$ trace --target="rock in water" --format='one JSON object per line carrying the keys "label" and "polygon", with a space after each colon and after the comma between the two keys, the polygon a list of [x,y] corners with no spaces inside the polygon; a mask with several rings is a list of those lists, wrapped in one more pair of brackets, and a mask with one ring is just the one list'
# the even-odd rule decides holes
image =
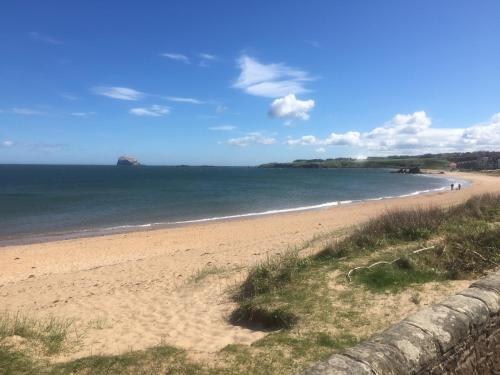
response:
{"label": "rock in water", "polygon": [[120,156],[117,162],[117,165],[120,166],[140,166],[140,164],[137,159],[127,156]]}

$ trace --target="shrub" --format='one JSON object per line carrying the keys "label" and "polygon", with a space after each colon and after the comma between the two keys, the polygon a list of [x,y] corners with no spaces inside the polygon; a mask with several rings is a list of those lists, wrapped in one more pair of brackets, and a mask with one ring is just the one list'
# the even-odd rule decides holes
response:
{"label": "shrub", "polygon": [[444,257],[444,268],[448,273],[450,278],[457,278],[469,274],[478,275],[482,274],[487,270],[499,265],[500,261],[500,227],[491,225],[483,221],[469,220],[468,221],[454,228],[454,230],[446,234],[444,241],[445,246]]}

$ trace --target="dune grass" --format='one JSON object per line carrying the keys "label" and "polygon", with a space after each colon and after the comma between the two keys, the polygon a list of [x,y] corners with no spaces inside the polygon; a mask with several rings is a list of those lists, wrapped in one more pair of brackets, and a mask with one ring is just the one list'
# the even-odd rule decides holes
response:
{"label": "dune grass", "polygon": [[407,288],[412,285],[435,281],[440,281],[445,280],[445,276],[432,269],[420,269],[413,267],[409,268],[400,266],[396,264],[392,265],[384,264],[372,269],[362,270],[354,276],[354,281],[365,285],[368,290],[376,292],[387,291],[395,293]]}
{"label": "dune grass", "polygon": [[68,334],[69,330],[72,325],[72,321],[58,319],[54,317],[49,317],[39,320],[34,319],[26,314],[19,313],[11,314],[6,312],[0,315],[0,341],[10,337],[20,337],[23,342],[28,346],[36,346],[40,349],[47,355],[51,355],[59,353],[63,350],[67,342]]}
{"label": "dune grass", "polygon": [[379,267],[358,273],[356,279],[374,290],[384,291],[389,289],[398,290],[416,283],[424,283],[432,280],[455,279],[461,277],[477,276],[499,264],[500,230],[497,224],[500,220],[500,195],[487,194],[471,198],[464,203],[447,209],[434,207],[391,211],[369,221],[353,230],[351,234],[339,240],[333,240],[321,251],[313,256],[301,257],[296,253],[280,255],[258,265],[250,271],[247,278],[233,298],[240,304],[236,311],[240,321],[247,320],[249,325],[272,322],[275,328],[287,328],[298,322],[296,291],[300,291],[313,278],[316,271],[331,272],[339,265],[339,259],[351,260],[391,247],[397,249],[398,245],[409,244],[423,244],[427,241],[434,240],[437,244],[435,253],[418,256],[423,259],[407,270],[396,265]]}
{"label": "dune grass", "polygon": [[[295,250],[267,259],[250,270],[247,277],[233,294],[238,306],[230,318],[234,323],[273,331],[251,345],[229,345],[208,360],[194,360],[183,350],[163,345],[154,348],[111,356],[91,356],[64,363],[52,364],[34,359],[26,352],[0,344],[0,374],[163,374],[290,374],[347,347],[352,346],[392,323],[383,312],[376,317],[372,310],[378,308],[377,299],[409,291],[407,300],[416,307],[424,297],[419,285],[432,281],[441,281],[478,276],[500,264],[500,195],[482,195],[449,209],[427,208],[389,212],[354,229],[340,239],[331,239],[318,254],[305,257]],[[44,353],[55,353],[66,348],[68,327],[64,321],[38,323],[21,315],[17,317],[11,316],[0,321],[0,338],[16,335],[28,338],[44,348]],[[381,260],[390,261],[397,258],[401,260],[390,265],[385,264],[354,273],[350,283],[345,276],[353,267],[369,265]],[[207,269],[194,276],[201,279],[218,272],[214,269]],[[414,250],[432,245],[432,250],[413,254]],[[390,316],[394,311],[386,311]]]}

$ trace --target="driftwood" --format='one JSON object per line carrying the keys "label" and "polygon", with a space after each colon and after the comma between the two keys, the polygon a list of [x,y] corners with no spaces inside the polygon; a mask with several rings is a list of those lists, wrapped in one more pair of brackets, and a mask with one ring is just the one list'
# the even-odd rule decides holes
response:
{"label": "driftwood", "polygon": [[[358,270],[363,269],[369,269],[375,266],[383,264],[388,264],[390,265],[395,263],[401,259],[402,258],[397,258],[393,260],[389,262],[390,261],[379,261],[372,264],[368,266],[362,266],[356,267],[350,270],[347,274],[347,278],[351,283],[351,277],[352,273]],[[412,251],[411,254],[417,254],[421,252],[435,248],[435,246],[431,246],[429,247],[423,248],[416,250]]]}

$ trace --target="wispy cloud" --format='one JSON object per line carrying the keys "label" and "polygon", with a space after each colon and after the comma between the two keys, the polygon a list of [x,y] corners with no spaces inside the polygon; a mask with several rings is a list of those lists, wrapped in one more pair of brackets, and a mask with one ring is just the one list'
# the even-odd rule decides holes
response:
{"label": "wispy cloud", "polygon": [[209,128],[210,130],[217,131],[231,131],[237,129],[237,127],[232,125],[220,125],[218,126],[214,126]]}
{"label": "wispy cloud", "polygon": [[162,56],[169,59],[182,62],[186,64],[190,64],[190,60],[186,55],[178,53],[162,53],[161,56]]}
{"label": "wispy cloud", "polygon": [[129,113],[137,116],[146,117],[161,117],[169,114],[171,112],[170,111],[169,107],[158,105],[153,105],[149,107],[139,107],[130,109]]}
{"label": "wispy cloud", "polygon": [[78,117],[86,117],[91,116],[96,114],[96,112],[74,112],[70,113],[70,115]]}
{"label": "wispy cloud", "polygon": [[199,53],[198,56],[200,59],[200,61],[198,65],[201,67],[208,67],[212,64],[211,63],[218,61],[218,57],[212,54],[206,53]]}
{"label": "wispy cloud", "polygon": [[114,99],[132,101],[136,101],[141,99],[146,95],[139,91],[129,88],[125,87],[109,86],[99,86],[95,87],[90,90],[95,94],[112,98]]}
{"label": "wispy cloud", "polygon": [[232,87],[240,89],[249,94],[259,96],[275,98],[293,94],[308,92],[303,84],[314,79],[305,71],[290,67],[282,63],[278,63],[264,64],[251,57],[243,54],[237,61],[240,71],[240,75]]}
{"label": "wispy cloud", "polygon": [[31,39],[40,42],[48,44],[56,45],[60,45],[64,44],[62,41],[48,35],[39,33],[40,32],[31,32],[27,35],[29,35]]}
{"label": "wispy cloud", "polygon": [[351,131],[344,133],[332,133],[325,138],[309,135],[294,139],[288,139],[285,143],[289,145],[314,146],[346,146],[368,150],[376,154],[390,154],[395,153],[416,154],[436,151],[445,152],[485,150],[491,150],[500,148],[500,113],[493,115],[489,121],[462,128],[441,128],[433,127],[431,119],[423,110],[409,114],[397,114],[389,121],[367,132]]}
{"label": "wispy cloud", "polygon": [[253,133],[248,133],[244,136],[235,138],[228,139],[225,143],[232,146],[243,147],[253,144],[269,145],[274,144],[278,141],[273,137],[267,136],[259,132],[251,132]]}
{"label": "wispy cloud", "polygon": [[174,102],[184,103],[195,104],[203,104],[206,102],[196,99],[197,98],[181,97],[172,97],[170,96],[165,98],[168,100]]}
{"label": "wispy cloud", "polygon": [[3,112],[10,113],[8,112],[18,115],[33,116],[42,115],[46,115],[46,113],[42,111],[30,108],[15,107]]}
{"label": "wispy cloud", "polygon": [[0,144],[4,147],[9,147],[13,146],[14,142],[10,140],[6,140],[4,141]]}
{"label": "wispy cloud", "polygon": [[214,54],[204,53],[200,53],[198,56],[203,59],[206,60],[217,60],[217,56],[213,55]]}

